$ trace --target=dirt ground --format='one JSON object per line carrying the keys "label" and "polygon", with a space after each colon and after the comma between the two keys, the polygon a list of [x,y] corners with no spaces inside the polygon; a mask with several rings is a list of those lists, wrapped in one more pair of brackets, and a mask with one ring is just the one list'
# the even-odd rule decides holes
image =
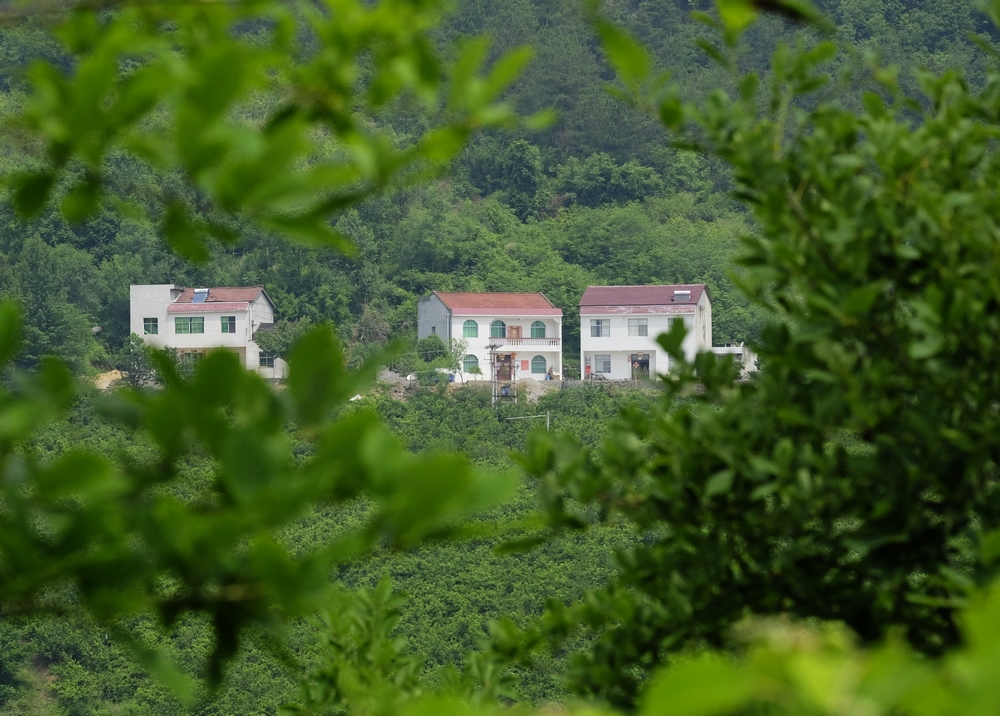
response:
{"label": "dirt ground", "polygon": [[529,402],[533,403],[538,401],[539,397],[553,390],[559,390],[560,386],[560,381],[541,381],[530,378],[524,378],[517,381],[517,391],[519,400],[523,399]]}
{"label": "dirt ground", "polygon": [[117,369],[97,375],[94,379],[94,384],[98,390],[108,390],[126,375]]}

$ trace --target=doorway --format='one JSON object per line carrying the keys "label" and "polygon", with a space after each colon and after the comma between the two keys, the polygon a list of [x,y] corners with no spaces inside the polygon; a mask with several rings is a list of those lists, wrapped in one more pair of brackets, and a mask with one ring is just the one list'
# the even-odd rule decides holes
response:
{"label": "doorway", "polygon": [[630,355],[631,373],[632,380],[644,379],[648,379],[650,372],[650,353],[636,353]]}

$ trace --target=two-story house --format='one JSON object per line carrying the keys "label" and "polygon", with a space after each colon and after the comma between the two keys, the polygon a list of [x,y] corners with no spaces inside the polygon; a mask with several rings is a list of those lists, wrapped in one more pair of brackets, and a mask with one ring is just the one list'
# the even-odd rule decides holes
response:
{"label": "two-story house", "polygon": [[609,286],[592,286],[587,288],[579,304],[581,321],[581,364],[584,377],[619,380],[665,373],[670,369],[669,355],[655,342],[658,335],[669,331],[675,321],[683,321],[687,331],[682,347],[686,359],[692,360],[698,352],[712,350],[712,309],[709,295],[704,284],[681,285]]}
{"label": "two-story house", "polygon": [[287,374],[287,365],[281,358],[262,352],[254,339],[257,331],[270,329],[274,322],[274,304],[262,286],[245,287],[184,288],[168,284],[130,286],[130,331],[142,337],[147,344],[159,348],[173,348],[183,363],[194,363],[210,350],[222,348],[237,352],[244,367],[258,371],[266,378],[284,378]]}
{"label": "two-story house", "polygon": [[437,334],[447,346],[453,340],[463,342],[466,346],[462,369],[465,379],[478,375],[490,380],[491,355],[501,380],[512,380],[515,375],[543,379],[547,376],[558,377],[562,374],[562,310],[556,307],[541,293],[468,293],[434,292],[418,301],[418,340]]}

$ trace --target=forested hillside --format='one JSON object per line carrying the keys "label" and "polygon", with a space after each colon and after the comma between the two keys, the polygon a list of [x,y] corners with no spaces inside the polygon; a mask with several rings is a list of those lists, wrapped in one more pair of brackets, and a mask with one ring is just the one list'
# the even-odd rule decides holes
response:
{"label": "forested hillside", "polygon": [[[19,360],[28,366],[47,353],[61,354],[79,371],[114,367],[128,330],[128,284],[266,285],[283,321],[332,321],[358,358],[394,337],[415,339],[416,298],[432,290],[542,291],[566,313],[565,357],[571,366],[577,354],[575,306],[588,283],[705,282],[713,293],[716,342],[753,338],[760,320],[737,295],[726,276],[740,235],[754,230],[742,209],[727,197],[729,181],[722,163],[670,148],[657,121],[624,105],[605,90],[614,75],[576,0],[459,1],[438,32],[438,41],[444,52],[467,37],[486,32],[496,54],[527,43],[536,55],[508,97],[522,114],[554,108],[558,118],[541,132],[492,130],[474,139],[448,173],[429,186],[397,190],[341,215],[335,226],[359,247],[356,260],[331,251],[292,246],[247,223],[230,226],[240,240],[235,246],[218,245],[207,262],[194,267],[165,247],[148,215],[116,210],[116,200],[154,208],[159,197],[177,191],[135,159],[119,155],[109,160],[108,175],[112,195],[95,217],[71,226],[53,209],[24,225],[7,202],[0,210],[0,290],[29,306],[27,345]],[[875,50],[903,68],[902,80],[912,85],[912,69],[962,66],[973,81],[982,76],[984,55],[976,52],[967,34],[992,32],[985,18],[969,2],[927,0],[863,2],[828,0],[821,4],[860,55]],[[696,97],[733,80],[694,45],[708,30],[688,17],[691,10],[709,9],[709,2],[629,0],[608,6],[609,18],[636,32],[688,95]],[[45,35],[43,17],[4,27],[2,39],[1,111],[9,117],[23,104],[25,75],[33,57],[60,58],[56,44]],[[740,66],[766,69],[771,49],[790,29],[776,18],[753,27],[738,55]],[[402,144],[433,119],[433,113],[416,104],[389,108],[375,120],[389,126]],[[4,138],[7,170],[31,165],[32,149],[11,132]],[[842,87],[845,104],[858,103],[859,86]],[[246,107],[246,121],[253,122],[258,110]],[[210,212],[189,196],[194,210]]]}
{"label": "forested hillside", "polygon": [[[35,371],[44,355],[59,355],[81,377],[124,364],[130,283],[224,286],[265,284],[289,333],[308,324],[332,323],[354,366],[398,338],[410,346],[398,360],[405,362],[416,347],[416,301],[431,290],[541,291],[566,313],[564,358],[571,369],[578,351],[576,304],[588,284],[707,283],[713,297],[715,342],[758,339],[767,317],[736,290],[732,276],[741,236],[761,234],[756,220],[731,192],[738,183],[721,159],[669,146],[660,122],[607,92],[616,76],[578,0],[459,0],[433,36],[440,52],[450,58],[475,34],[492,37],[491,57],[527,44],[536,56],[505,96],[521,115],[555,109],[553,121],[542,129],[490,129],[474,136],[448,168],[425,183],[404,183],[337,214],[333,226],[356,246],[356,256],[286,241],[248,218],[219,217],[214,206],[177,177],[160,176],[141,160],[117,151],[106,162],[107,193],[96,213],[71,223],[75,201],[70,179],[55,186],[55,201],[25,222],[9,197],[0,206],[0,297],[13,297],[24,309],[24,345],[14,364]],[[630,561],[629,547],[658,549],[673,527],[644,509],[631,483],[598,490],[586,470],[609,462],[626,484],[634,467],[649,506],[737,521],[758,511],[778,523],[779,479],[749,486],[746,502],[724,502],[739,470],[792,474],[788,481],[812,496],[811,472],[794,467],[793,441],[727,472],[709,460],[734,447],[701,434],[686,453],[682,433],[671,433],[654,469],[683,463],[699,481],[710,464],[709,487],[687,486],[691,504],[656,492],[633,452],[676,408],[687,426],[697,424],[699,405],[685,392],[667,407],[657,390],[577,389],[548,394],[536,404],[493,409],[484,390],[439,388],[412,390],[404,401],[377,387],[335,413],[338,419],[373,411],[412,456],[450,450],[480,468],[518,475],[515,497],[467,525],[460,541],[430,542],[408,551],[386,541],[339,563],[333,576],[347,588],[375,588],[384,574],[409,597],[400,608],[398,633],[428,686],[448,684],[456,668],[479,668],[470,653],[483,650],[494,621],[507,615],[514,629],[525,628],[548,607],[575,603],[628,567],[683,603],[683,578],[661,586],[657,565]],[[0,623],[0,714],[175,714],[186,708],[104,626],[82,618],[5,616]],[[917,93],[916,70],[959,67],[974,88],[985,82],[987,57],[969,37],[997,40],[993,26],[966,0],[825,0],[819,4],[848,50],[833,61],[830,97],[852,111],[875,84],[861,68],[869,52],[899,66],[903,90]],[[738,94],[735,77],[697,48],[699,39],[715,43],[718,35],[689,13],[714,10],[709,0],[625,0],[604,5],[606,18],[637,35],[687,98],[697,101],[720,86]],[[298,621],[279,645],[263,630],[246,635],[217,692],[200,691],[196,714],[269,714],[299,694],[288,654],[311,666],[322,662],[321,625]],[[17,444],[18,457],[33,466],[80,447],[128,465],[155,463],[155,446],[122,427],[132,413],[85,393],[67,414]],[[27,102],[26,79],[32,59],[45,56],[67,70],[73,63],[47,34],[46,18],[29,16],[0,30],[0,112],[11,128],[3,136],[5,174],[35,167],[39,152],[14,119]],[[812,430],[801,460],[838,475],[860,464],[878,496],[886,466],[864,463],[884,447],[854,422],[815,426],[841,406],[832,398],[804,417],[792,409],[776,417],[760,406],[736,418],[761,426],[761,445],[788,426],[769,423],[791,415]],[[611,670],[581,654],[594,634],[577,632],[499,675],[476,673],[504,699],[547,703],[568,697],[567,661],[606,677]],[[166,634],[140,617],[127,617],[127,629],[176,660],[185,673],[204,676],[215,645],[208,617],[181,616]],[[374,513],[363,496],[343,505],[320,504],[279,537],[294,553],[305,553],[352,531]],[[165,198],[222,227],[204,262],[189,262],[163,242],[160,220]],[[773,48],[800,30],[778,17],[755,23],[735,49],[723,48],[739,71],[757,70],[767,86]],[[575,437],[574,447],[562,449],[569,491],[519,471],[556,458],[531,443],[535,423],[505,419],[551,412],[554,429]],[[402,99],[367,119],[406,146],[447,114],[446,109]],[[171,468],[178,478],[162,491],[182,503],[212,492],[216,460],[200,445]],[[548,539],[533,551],[502,553],[496,547],[540,530],[539,497],[556,525]],[[932,532],[950,527],[941,483],[917,493]],[[714,643],[743,603],[726,603],[718,622],[684,637],[692,651]],[[280,426],[297,465],[315,454],[311,429]],[[949,538],[936,588],[967,562],[966,542]],[[712,578],[735,580],[753,570],[732,560],[705,578],[704,595],[719,596]],[[945,598],[935,591],[910,611],[938,628]],[[276,99],[264,94],[238,111],[238,120],[255,127]],[[880,546],[905,540],[879,534],[850,554],[859,563]],[[831,497],[829,522],[844,534],[862,521],[833,512]],[[769,610],[790,608],[763,588],[753,592]],[[571,513],[584,516],[591,530],[563,533]],[[603,500],[620,499],[629,516],[608,517]],[[968,521],[985,489],[956,508]],[[851,574],[860,586],[838,587],[863,596],[873,583]],[[793,522],[822,533],[805,508]],[[905,584],[926,578],[876,568]],[[808,394],[815,384],[793,382],[788,395]],[[631,617],[662,616],[637,603]],[[788,542],[784,531],[773,541],[780,556]],[[560,623],[549,613],[543,626],[559,633]],[[635,695],[600,692],[625,704]],[[903,412],[887,401],[880,408],[892,416]],[[635,660],[647,669],[652,658],[642,652]],[[781,582],[778,568],[760,579]],[[639,682],[633,663],[621,670]],[[847,486],[836,499],[852,499]]]}

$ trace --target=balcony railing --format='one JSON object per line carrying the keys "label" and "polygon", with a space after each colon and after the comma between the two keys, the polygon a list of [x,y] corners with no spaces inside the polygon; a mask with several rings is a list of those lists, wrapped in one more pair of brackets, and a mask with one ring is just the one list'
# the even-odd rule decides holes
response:
{"label": "balcony railing", "polygon": [[508,338],[490,339],[500,343],[505,346],[531,347],[535,347],[539,348],[546,347],[558,348],[561,344],[561,339],[553,337],[551,338]]}

